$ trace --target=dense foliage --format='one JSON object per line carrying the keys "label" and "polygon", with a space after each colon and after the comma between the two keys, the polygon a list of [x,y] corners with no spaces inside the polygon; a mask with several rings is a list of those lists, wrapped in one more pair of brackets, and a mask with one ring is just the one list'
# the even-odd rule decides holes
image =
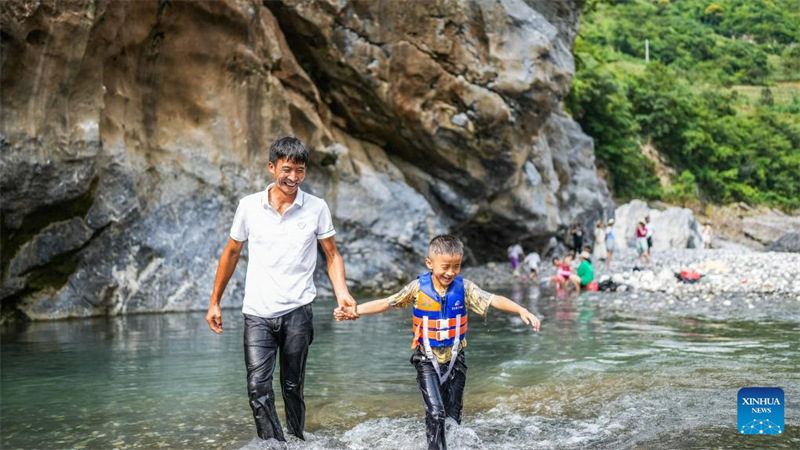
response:
{"label": "dense foliage", "polygon": [[[620,198],[644,197],[686,204],[698,198],[714,202],[744,201],[792,208],[800,206],[800,54],[800,0],[771,1],[767,0],[639,0],[610,2],[588,2],[575,48],[576,76],[566,105],[588,134],[595,138],[598,161],[606,170],[615,195]],[[645,142],[655,147],[676,174],[671,184],[662,188],[655,174],[654,163],[641,152]],[[649,40],[650,63],[645,62],[645,39]]]}

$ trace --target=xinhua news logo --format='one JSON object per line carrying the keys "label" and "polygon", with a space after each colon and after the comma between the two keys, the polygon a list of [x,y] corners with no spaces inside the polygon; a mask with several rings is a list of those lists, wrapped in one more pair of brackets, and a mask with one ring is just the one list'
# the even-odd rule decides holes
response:
{"label": "xinhua news logo", "polygon": [[785,418],[784,409],[784,391],[780,388],[745,387],[739,390],[738,395],[737,420],[737,429],[740,434],[753,435],[779,435],[783,434]]}

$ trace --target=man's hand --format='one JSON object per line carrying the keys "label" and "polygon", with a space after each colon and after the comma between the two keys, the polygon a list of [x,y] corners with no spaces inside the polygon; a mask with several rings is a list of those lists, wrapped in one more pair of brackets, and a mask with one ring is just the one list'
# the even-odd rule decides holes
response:
{"label": "man's hand", "polygon": [[337,297],[337,301],[339,306],[338,310],[344,310],[349,309],[348,316],[351,316],[351,320],[359,317],[359,315],[355,312],[357,303],[355,299],[348,293]]}
{"label": "man's hand", "polygon": [[519,313],[519,315],[522,320],[525,324],[531,325],[535,331],[539,331],[540,323],[537,317],[526,309]]}
{"label": "man's hand", "polygon": [[210,305],[206,316],[206,320],[211,330],[220,335],[223,331],[221,313],[221,309],[218,304],[216,305]]}

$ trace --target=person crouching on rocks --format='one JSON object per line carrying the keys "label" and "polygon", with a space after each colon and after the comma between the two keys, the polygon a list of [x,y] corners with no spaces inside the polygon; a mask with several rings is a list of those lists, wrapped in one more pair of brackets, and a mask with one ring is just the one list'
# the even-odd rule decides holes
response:
{"label": "person crouching on rocks", "polygon": [[591,263],[590,258],[590,254],[584,250],[579,256],[581,261],[579,266],[577,270],[577,275],[580,280],[580,286],[585,289],[589,286],[588,285],[594,281],[594,270]]}
{"label": "person crouching on rocks", "polygon": [[528,267],[530,280],[537,280],[538,268],[541,259],[538,253],[534,252],[531,252],[525,256],[524,263],[527,268]]}
{"label": "person crouching on rocks", "polygon": [[536,316],[523,307],[505,297],[488,293],[459,275],[463,256],[463,244],[456,237],[441,234],[430,241],[426,261],[429,271],[408,284],[399,292],[387,298],[371,301],[355,307],[340,307],[333,311],[337,321],[355,319],[360,316],[383,313],[392,308],[401,308],[413,306],[413,331],[411,364],[416,368],[418,386],[421,391],[426,420],[428,450],[446,449],[445,430],[445,418],[450,417],[460,424],[462,418],[463,396],[466,380],[467,367],[465,360],[466,335],[469,311],[484,317],[490,307],[519,315],[523,322],[538,332],[540,323]]}
{"label": "person crouching on rocks", "polygon": [[570,282],[575,288],[578,295],[581,291],[580,278],[572,272],[571,265],[573,258],[572,254],[568,254],[562,261],[557,273],[557,275],[563,284],[566,293],[568,294],[569,290],[569,284]]}

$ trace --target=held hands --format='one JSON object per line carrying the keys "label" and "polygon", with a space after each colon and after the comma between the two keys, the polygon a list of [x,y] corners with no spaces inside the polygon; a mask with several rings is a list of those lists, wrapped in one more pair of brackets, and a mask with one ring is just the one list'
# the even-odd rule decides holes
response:
{"label": "held hands", "polygon": [[357,312],[357,307],[355,306],[349,307],[345,306],[341,306],[334,310],[333,314],[337,322],[341,321],[354,320],[358,319],[360,316]]}
{"label": "held hands", "polygon": [[357,304],[354,298],[349,293],[338,298],[337,299],[339,307],[335,309],[333,313],[336,321],[351,320],[357,320],[360,316],[357,312]]}
{"label": "held hands", "polygon": [[540,322],[536,316],[526,309],[523,309],[519,314],[520,318],[524,323],[533,327],[534,331],[539,331]]}

